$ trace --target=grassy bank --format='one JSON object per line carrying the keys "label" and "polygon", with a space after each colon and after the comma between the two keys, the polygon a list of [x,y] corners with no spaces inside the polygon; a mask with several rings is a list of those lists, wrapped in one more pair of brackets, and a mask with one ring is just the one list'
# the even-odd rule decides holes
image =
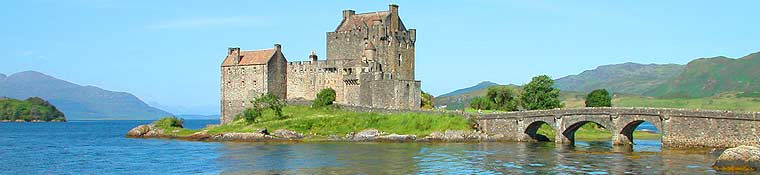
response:
{"label": "grassy bank", "polygon": [[[233,132],[256,132],[260,129],[265,128],[271,132],[278,129],[286,129],[313,136],[329,136],[333,135],[342,137],[351,132],[357,132],[366,129],[372,128],[389,133],[402,134],[408,134],[420,136],[425,136],[435,131],[456,130],[470,130],[470,122],[462,117],[454,115],[439,115],[415,113],[387,114],[359,112],[353,112],[331,108],[321,108],[315,109],[304,106],[287,106],[283,109],[284,119],[278,119],[272,111],[268,110],[263,113],[262,117],[257,118],[255,122],[248,122],[241,119],[229,124],[215,127],[207,128],[210,134]],[[188,135],[198,131],[195,130],[182,129],[177,135]],[[171,130],[176,130],[179,128],[168,128]]]}

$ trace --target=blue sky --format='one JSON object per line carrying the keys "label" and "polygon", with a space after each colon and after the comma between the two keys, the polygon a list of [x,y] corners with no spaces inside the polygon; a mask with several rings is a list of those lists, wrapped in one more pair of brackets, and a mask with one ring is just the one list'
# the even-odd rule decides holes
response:
{"label": "blue sky", "polygon": [[[310,50],[314,50],[324,59],[326,32],[333,30],[340,22],[342,9],[354,9],[357,13],[386,10],[390,1],[186,1],[32,0],[0,2],[0,73],[10,74],[26,70],[35,70],[82,85],[92,85],[110,90],[131,92],[145,101],[159,103],[166,106],[188,108],[195,113],[218,114],[219,92],[219,67],[228,47],[238,46],[245,50],[268,48],[275,43],[281,43],[286,57],[291,61],[305,60]],[[599,65],[629,62],[646,63],[686,63],[694,58],[720,56],[740,57],[760,50],[758,1],[541,1],[508,1],[477,0],[464,2],[444,1],[392,1],[400,5],[400,15],[407,28],[418,28],[416,62],[416,77],[423,82],[423,90],[438,95],[486,80],[504,84],[524,84],[534,75],[545,74],[557,78],[594,68]]]}

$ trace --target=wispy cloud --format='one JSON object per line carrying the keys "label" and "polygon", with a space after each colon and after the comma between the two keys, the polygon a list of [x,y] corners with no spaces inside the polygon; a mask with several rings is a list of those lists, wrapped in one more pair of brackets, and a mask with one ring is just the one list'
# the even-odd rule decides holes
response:
{"label": "wispy cloud", "polygon": [[187,29],[200,28],[223,27],[235,27],[258,26],[268,25],[270,21],[266,19],[257,17],[202,17],[200,18],[181,19],[166,21],[158,23],[144,26],[145,28],[152,29]]}

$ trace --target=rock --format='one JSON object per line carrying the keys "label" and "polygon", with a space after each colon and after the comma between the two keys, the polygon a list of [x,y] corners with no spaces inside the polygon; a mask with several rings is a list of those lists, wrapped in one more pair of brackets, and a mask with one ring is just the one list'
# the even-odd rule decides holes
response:
{"label": "rock", "polygon": [[383,133],[376,129],[366,129],[358,133],[353,134],[349,136],[348,140],[357,141],[368,141],[376,139],[376,137],[381,135]]}
{"label": "rock", "polygon": [[752,171],[760,169],[760,148],[753,146],[738,146],[740,147],[730,148],[725,150],[718,158],[712,166],[714,170],[715,169],[721,171]]}
{"label": "rock", "polygon": [[195,140],[205,140],[211,137],[212,136],[208,134],[208,130],[204,130],[191,134],[193,135],[188,136],[188,139]]}
{"label": "rock", "polygon": [[270,140],[274,138],[272,136],[261,133],[224,133],[216,135],[210,137],[211,140],[220,141],[259,141]]}
{"label": "rock", "polygon": [[161,137],[165,136],[163,133],[163,129],[158,128],[153,124],[149,124],[147,125],[140,125],[130,130],[127,134],[128,137]]}
{"label": "rock", "polygon": [[414,141],[416,140],[416,136],[414,135],[405,135],[392,134],[388,135],[375,137],[379,140],[395,142],[405,142]]}
{"label": "rock", "polygon": [[423,140],[428,141],[441,141],[454,142],[477,141],[486,140],[489,138],[486,134],[478,132],[472,131],[452,130],[448,130],[442,133],[440,132],[434,132],[427,136],[428,137],[423,138]]}
{"label": "rock", "polygon": [[287,139],[300,139],[305,137],[301,134],[294,131],[283,129],[277,129],[279,130],[275,130],[273,134],[275,137]]}
{"label": "rock", "polygon": [[264,129],[260,129],[256,132],[261,133],[266,135],[270,135],[270,134],[266,128],[262,128]]}

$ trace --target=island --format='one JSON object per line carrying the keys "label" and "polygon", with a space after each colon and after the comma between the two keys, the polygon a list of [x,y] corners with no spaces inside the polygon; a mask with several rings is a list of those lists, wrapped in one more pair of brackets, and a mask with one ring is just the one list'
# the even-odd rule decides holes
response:
{"label": "island", "polygon": [[54,106],[44,99],[37,97],[31,97],[25,100],[20,100],[4,97],[0,97],[0,122],[65,122],[66,120],[65,115]]}

